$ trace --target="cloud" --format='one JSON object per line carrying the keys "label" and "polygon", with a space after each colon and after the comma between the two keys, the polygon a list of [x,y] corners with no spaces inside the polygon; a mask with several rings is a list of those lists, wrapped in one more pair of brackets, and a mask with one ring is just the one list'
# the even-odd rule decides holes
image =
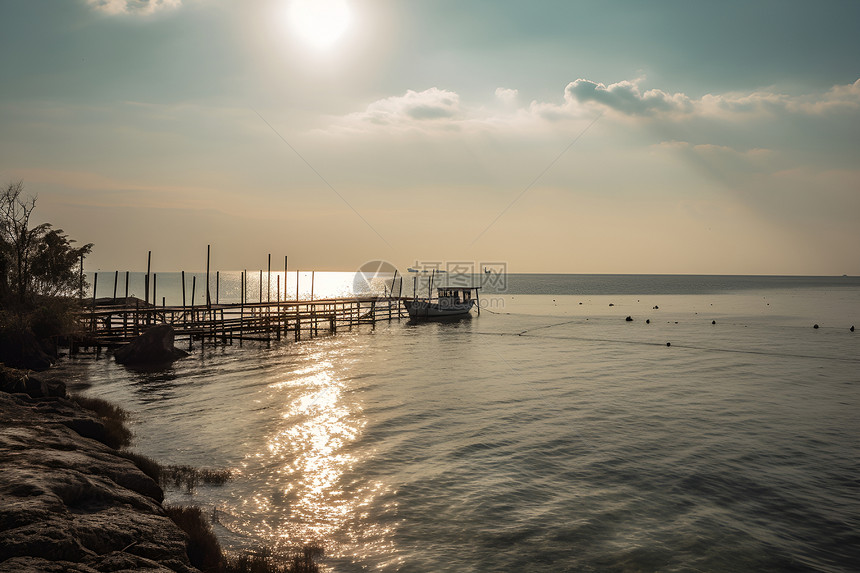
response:
{"label": "cloud", "polygon": [[395,96],[376,101],[370,104],[365,111],[352,114],[347,118],[353,123],[369,123],[377,125],[400,125],[439,120],[454,120],[460,115],[460,96],[454,92],[433,87],[420,92],[409,90],[402,96]]}
{"label": "cloud", "polygon": [[500,87],[495,90],[495,94],[496,98],[505,104],[512,105],[516,103],[518,96],[518,90],[514,89],[504,88]]}
{"label": "cloud", "polygon": [[88,5],[97,11],[112,15],[128,14],[137,15],[149,15],[161,10],[177,8],[181,5],[182,0],[86,0]]}
{"label": "cloud", "polygon": [[[705,94],[697,98],[663,89],[644,89],[642,78],[607,84],[581,78],[566,84],[561,101],[535,101],[525,104],[518,101],[519,90],[500,87],[495,90],[495,97],[476,102],[464,102],[456,92],[435,87],[386,98],[370,103],[365,110],[336,118],[326,131],[330,133],[371,133],[375,132],[435,134],[444,137],[446,133],[491,133],[542,138],[547,132],[558,132],[567,123],[590,121],[598,111],[604,113],[608,123],[623,124],[629,134],[632,127],[649,139],[646,145],[675,140],[689,140],[693,146],[710,145],[715,147],[690,149],[688,155],[717,157],[721,150],[768,148],[778,155],[787,150],[821,156],[825,153],[834,164],[842,162],[856,136],[855,126],[860,122],[860,79],[848,85],[837,85],[825,91],[791,95],[770,90]],[[722,161],[728,161],[728,154],[722,153]]]}
{"label": "cloud", "polygon": [[622,81],[607,86],[603,84],[584,79],[577,79],[566,86],[564,95],[567,102],[585,103],[594,102],[627,115],[652,115],[662,113],[689,113],[693,107],[692,100],[682,93],[671,94],[655,88],[644,92],[639,89],[639,81]]}

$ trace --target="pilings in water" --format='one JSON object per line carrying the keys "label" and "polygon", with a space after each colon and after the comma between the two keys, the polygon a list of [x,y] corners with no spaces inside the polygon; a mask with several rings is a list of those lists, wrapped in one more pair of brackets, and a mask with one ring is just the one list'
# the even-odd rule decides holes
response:
{"label": "pilings in water", "polygon": [[[383,297],[357,297],[319,298],[315,290],[315,271],[310,271],[310,291],[301,296],[300,271],[295,269],[295,297],[288,300],[288,256],[284,257],[282,298],[280,274],[276,272],[276,289],[272,294],[272,258],[268,255],[265,295],[263,291],[263,268],[259,272],[259,290],[253,294],[249,293],[250,275],[247,269],[241,272],[239,302],[221,303],[221,274],[216,270],[214,301],[211,292],[211,244],[206,247],[205,286],[201,284],[201,305],[197,299],[197,275],[192,273],[190,304],[187,295],[186,272],[181,270],[181,305],[167,306],[165,296],[158,305],[157,274],[152,272],[152,251],[147,252],[146,272],[143,279],[143,300],[129,293],[130,272],[125,271],[125,298],[118,299],[119,271],[114,272],[112,298],[97,298],[98,272],[93,274],[92,301],[84,301],[84,275],[82,258],[80,272],[82,309],[79,317],[87,341],[74,346],[116,346],[129,341],[152,324],[169,324],[173,326],[177,339],[188,339],[189,348],[196,339],[204,343],[241,344],[243,340],[269,341],[292,335],[296,341],[325,332],[336,333],[339,328],[351,329],[362,324],[375,325],[377,321],[400,319],[407,316],[400,292],[394,297],[395,278]],[[249,294],[257,301],[249,302]]]}
{"label": "pilings in water", "polygon": [[351,328],[363,324],[375,325],[377,321],[399,319],[406,316],[401,297],[349,297],[296,301],[248,302],[245,294],[247,275],[242,274],[242,295],[240,303],[210,304],[208,309],[196,307],[192,293],[192,307],[147,304],[135,299],[134,305],[93,306],[86,314],[85,325],[90,339],[95,341],[98,346],[113,346],[125,343],[141,332],[143,325],[165,323],[174,327],[177,338],[186,338],[214,344],[248,340],[263,341],[277,340],[292,333],[297,341],[304,336],[312,337],[324,332],[336,333],[338,328]]}

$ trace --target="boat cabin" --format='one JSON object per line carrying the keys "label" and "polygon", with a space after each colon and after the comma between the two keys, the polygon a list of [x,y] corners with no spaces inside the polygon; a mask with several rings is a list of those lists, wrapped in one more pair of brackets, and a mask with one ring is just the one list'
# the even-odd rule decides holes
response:
{"label": "boat cabin", "polygon": [[468,304],[473,300],[472,291],[475,291],[475,299],[477,299],[477,290],[481,287],[450,287],[446,286],[437,288],[437,297],[440,302],[446,301],[450,304]]}

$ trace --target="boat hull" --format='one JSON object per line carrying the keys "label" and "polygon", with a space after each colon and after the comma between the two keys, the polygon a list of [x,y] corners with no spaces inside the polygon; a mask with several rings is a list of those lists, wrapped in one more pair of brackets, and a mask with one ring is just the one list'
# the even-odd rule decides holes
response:
{"label": "boat hull", "polygon": [[468,301],[467,303],[451,304],[432,302],[420,300],[405,300],[404,304],[411,319],[416,319],[414,320],[456,317],[460,317],[470,315],[471,308],[475,305],[475,301]]}

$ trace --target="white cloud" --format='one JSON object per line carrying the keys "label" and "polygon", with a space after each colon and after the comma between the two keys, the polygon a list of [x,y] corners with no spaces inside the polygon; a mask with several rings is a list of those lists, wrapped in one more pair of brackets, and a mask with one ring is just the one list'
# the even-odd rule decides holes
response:
{"label": "white cloud", "polygon": [[639,87],[640,80],[632,81],[622,81],[607,86],[603,84],[584,79],[578,79],[565,87],[565,98],[567,102],[585,103],[594,102],[627,115],[635,115],[640,116],[664,113],[689,113],[693,107],[691,100],[685,95],[681,93],[670,94],[656,88],[642,92]]}
{"label": "white cloud", "polygon": [[113,15],[125,14],[142,15],[149,15],[161,10],[177,8],[181,5],[182,0],[87,0],[87,4],[97,11]]}
{"label": "white cloud", "polygon": [[561,102],[532,101],[528,104],[518,103],[519,91],[509,88],[496,88],[493,100],[473,103],[464,102],[456,92],[435,87],[386,98],[370,103],[365,110],[336,118],[328,131],[356,133],[370,132],[461,133],[491,132],[521,136],[557,131],[560,123],[589,120],[599,111],[611,122],[644,126],[663,140],[690,139],[693,146],[713,145],[689,150],[701,156],[707,153],[713,157],[720,148],[735,147],[739,149],[771,148],[777,151],[790,147],[808,146],[817,141],[833,147],[854,136],[841,133],[860,122],[860,79],[852,84],[835,86],[825,92],[791,95],[765,90],[740,93],[707,94],[697,99],[680,92],[642,88],[642,78],[606,84],[579,78],[565,86]]}
{"label": "white cloud", "polygon": [[518,96],[518,90],[514,89],[504,88],[500,87],[495,90],[495,94],[496,98],[502,102],[507,105],[512,105],[516,104]]}
{"label": "white cloud", "polygon": [[453,92],[433,87],[420,92],[409,90],[402,96],[394,96],[371,103],[365,111],[352,114],[347,117],[354,122],[381,125],[388,125],[418,123],[440,120],[454,121],[460,114],[460,102],[459,95]]}

